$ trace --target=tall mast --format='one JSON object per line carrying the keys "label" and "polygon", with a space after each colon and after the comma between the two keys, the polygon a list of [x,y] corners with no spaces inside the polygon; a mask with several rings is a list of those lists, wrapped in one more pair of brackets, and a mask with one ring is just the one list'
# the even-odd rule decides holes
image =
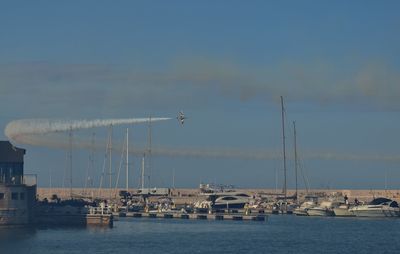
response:
{"label": "tall mast", "polygon": [[144,177],[145,173],[144,175],[145,167],[145,154],[144,152],[142,159],[142,163],[141,178],[141,188],[143,191],[144,187],[144,179],[145,181]]}
{"label": "tall mast", "polygon": [[109,183],[110,193],[110,197],[111,199],[112,182],[112,141],[113,127],[114,126],[110,125],[110,130],[109,128],[110,133],[109,140],[110,140],[109,147]]}
{"label": "tall mast", "polygon": [[148,133],[148,185],[149,189],[151,187],[151,183],[150,179],[151,175],[151,166],[152,160],[151,162],[152,156],[151,157],[152,149],[152,119],[151,114],[149,118]]}
{"label": "tall mast", "polygon": [[129,128],[127,128],[126,131],[126,190],[128,193],[129,189]]}
{"label": "tall mast", "polygon": [[94,171],[94,163],[95,145],[95,132],[93,132],[92,135],[91,142],[91,146],[89,154],[89,158],[88,165],[86,173],[85,185],[84,190],[85,195],[87,195],[87,189],[93,187],[92,184],[92,175]]}
{"label": "tall mast", "polygon": [[283,96],[281,96],[281,108],[282,126],[282,134],[283,152],[283,161],[284,179],[284,189],[283,187],[284,194],[284,198],[286,204],[287,198],[287,181],[286,162],[286,153],[285,134],[285,128],[284,111],[284,107]]}
{"label": "tall mast", "polygon": [[175,170],[173,167],[172,174],[172,188],[175,189]]}
{"label": "tall mast", "polygon": [[70,127],[69,134],[69,165],[69,177],[70,197],[72,200],[72,127]]}
{"label": "tall mast", "polygon": [[49,172],[49,187],[52,192],[52,170],[50,167]]}
{"label": "tall mast", "polygon": [[296,191],[295,193],[296,201],[297,203],[298,195],[298,164],[297,147],[297,138],[296,129],[296,125],[295,121],[293,121],[294,135],[294,153],[295,159],[294,157],[295,171],[295,186]]}
{"label": "tall mast", "polygon": [[94,132],[92,133],[92,137],[91,146],[92,144],[91,153],[91,157],[90,161],[91,165],[91,169],[88,180],[89,182],[89,187],[90,187],[92,191],[91,195],[93,200],[94,196],[93,193],[94,175],[93,177],[95,170],[95,155],[96,151],[95,146],[95,141],[96,133]]}
{"label": "tall mast", "polygon": [[387,174],[388,176],[387,172],[387,168],[385,171],[385,192],[387,192]]}

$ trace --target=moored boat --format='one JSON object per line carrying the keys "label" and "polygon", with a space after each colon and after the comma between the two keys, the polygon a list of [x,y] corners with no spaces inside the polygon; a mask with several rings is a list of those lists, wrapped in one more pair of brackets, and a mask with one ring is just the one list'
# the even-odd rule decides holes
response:
{"label": "moored boat", "polygon": [[307,214],[310,216],[334,216],[334,212],[333,209],[335,206],[335,202],[331,201],[324,201],[318,206],[312,207],[307,210]]}
{"label": "moored boat", "polygon": [[306,196],[305,198],[306,200],[298,207],[294,209],[293,214],[297,215],[298,216],[308,216],[308,215],[307,211],[311,208],[317,206],[318,202],[318,197],[314,196]]}
{"label": "moored boat", "polygon": [[333,209],[335,216],[342,217],[353,217],[355,216],[353,212],[349,210],[352,207],[348,204],[341,204],[337,207],[333,208]]}
{"label": "moored boat", "polygon": [[400,214],[400,210],[399,206],[397,202],[390,199],[380,197],[373,200],[369,203],[370,204],[355,206],[348,211],[352,212],[355,216],[360,217],[398,217]]}

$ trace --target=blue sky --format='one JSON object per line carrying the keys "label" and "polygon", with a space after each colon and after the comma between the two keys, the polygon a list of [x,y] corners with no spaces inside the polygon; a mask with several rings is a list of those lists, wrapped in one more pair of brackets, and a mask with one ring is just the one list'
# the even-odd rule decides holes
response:
{"label": "blue sky", "polygon": [[[190,118],[183,128],[173,121],[154,125],[154,145],[177,152],[175,156],[153,156],[152,176],[154,185],[170,185],[172,168],[177,173],[177,186],[194,187],[201,181],[213,181],[245,187],[275,187],[275,170],[281,173],[279,96],[285,96],[288,126],[295,119],[298,125],[299,151],[312,187],[367,188],[383,188],[384,174],[389,176],[388,187],[398,188],[400,138],[398,134],[400,102],[400,65],[399,2],[395,1],[199,1],[64,1],[8,1],[0,4],[0,105],[2,109],[0,125],[4,129],[9,121],[22,118],[65,118],[70,119],[115,118],[155,116],[173,116],[182,108]],[[40,183],[46,186],[50,168],[54,173],[54,183],[60,182],[65,166],[65,150],[20,144],[28,149],[25,167],[27,172],[39,174]],[[81,181],[87,166],[87,151],[77,149],[74,153],[74,173],[76,185]],[[136,126],[133,131],[133,140],[142,148],[146,143],[146,126]],[[273,154],[273,159],[250,159],[237,151],[247,154]],[[288,128],[288,149],[292,150],[292,130]],[[123,127],[115,130],[116,139],[123,139]],[[99,140],[106,137],[106,130],[96,130]],[[97,165],[102,165],[102,151],[97,151]],[[221,156],[234,150],[238,156]],[[138,158],[133,158],[134,168],[138,171]],[[184,155],[183,151],[190,151],[198,156]],[[88,137],[88,131],[75,134]],[[293,163],[289,161],[291,176]],[[293,178],[288,184],[293,187]]]}

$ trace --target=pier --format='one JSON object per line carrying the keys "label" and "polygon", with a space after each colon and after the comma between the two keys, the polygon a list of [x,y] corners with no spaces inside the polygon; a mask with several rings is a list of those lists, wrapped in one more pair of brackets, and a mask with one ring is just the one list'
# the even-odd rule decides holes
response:
{"label": "pier", "polygon": [[240,213],[229,214],[221,213],[212,214],[202,213],[193,213],[171,212],[129,212],[125,213],[124,211],[119,213],[114,213],[114,216],[124,217],[141,218],[148,218],[171,219],[181,219],[204,220],[224,220],[247,221],[257,221],[266,222],[268,219],[268,215],[264,214],[260,214],[248,215]]}

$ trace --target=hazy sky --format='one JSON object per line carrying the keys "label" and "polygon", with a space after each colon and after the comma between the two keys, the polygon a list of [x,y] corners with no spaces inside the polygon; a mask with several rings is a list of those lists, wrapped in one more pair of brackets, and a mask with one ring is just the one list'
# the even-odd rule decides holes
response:
{"label": "hazy sky", "polygon": [[[291,121],[297,122],[299,151],[302,166],[313,188],[384,188],[386,173],[388,188],[400,188],[400,136],[398,132],[400,124],[400,24],[400,1],[362,1],[51,1],[11,1],[0,3],[0,129],[12,120],[26,118],[90,119],[98,118],[174,117],[181,108],[189,118],[183,128],[174,120],[153,124],[154,153],[151,170],[151,185],[171,186],[173,170],[177,187],[196,187],[200,181],[233,184],[240,187],[275,187],[277,170],[279,187],[282,179],[280,112],[279,96],[284,96],[286,105],[289,187],[293,187],[292,136]],[[38,173],[40,186],[48,185],[51,170],[54,185],[61,185],[66,165],[65,149],[16,144],[27,149],[25,164],[26,173]],[[82,185],[87,170],[89,150],[74,149],[73,153],[74,185]],[[146,145],[146,126],[134,126],[131,137],[133,146],[140,149]],[[96,151],[94,179],[96,187],[103,166],[104,148]],[[95,129],[97,143],[101,148],[107,138],[107,129]],[[138,185],[139,157],[131,157],[134,170],[131,181]],[[125,125],[114,129],[114,141],[123,140]],[[91,131],[77,131],[73,136],[90,140]],[[55,137],[46,136],[41,138],[68,142],[66,133]],[[121,152],[115,151],[113,160],[116,174]]]}

